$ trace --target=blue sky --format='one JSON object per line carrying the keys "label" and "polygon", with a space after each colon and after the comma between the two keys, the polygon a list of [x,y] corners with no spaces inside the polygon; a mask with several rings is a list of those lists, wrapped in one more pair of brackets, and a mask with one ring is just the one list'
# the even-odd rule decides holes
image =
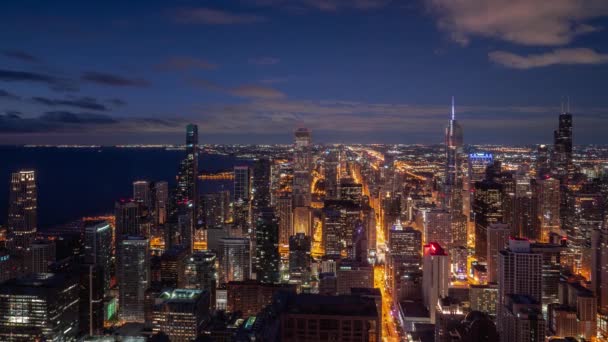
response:
{"label": "blue sky", "polygon": [[186,122],[198,122],[203,143],[287,143],[295,126],[310,126],[317,142],[441,143],[442,131],[449,117],[450,97],[456,96],[457,118],[463,123],[466,143],[531,143],[550,142],[562,101],[569,97],[575,125],[575,143],[608,143],[604,130],[608,125],[608,38],[608,2],[601,0],[411,0],[228,0],[220,1],[57,1],[3,1],[0,10],[0,144],[44,143],[181,143]]}

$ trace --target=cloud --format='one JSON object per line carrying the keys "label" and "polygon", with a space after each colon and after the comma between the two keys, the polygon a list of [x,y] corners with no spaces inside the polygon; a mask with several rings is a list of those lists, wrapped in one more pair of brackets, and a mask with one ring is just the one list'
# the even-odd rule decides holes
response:
{"label": "cloud", "polygon": [[104,105],[100,103],[95,99],[90,97],[83,97],[76,99],[65,100],[57,99],[51,99],[43,97],[33,97],[32,100],[35,103],[44,105],[49,106],[62,106],[73,107],[90,110],[105,111],[109,109]]}
{"label": "cloud", "polygon": [[44,113],[37,117],[24,117],[18,112],[6,112],[6,114],[0,116],[0,133],[11,134],[21,134],[34,133],[39,134],[70,133],[80,133],[84,132],[97,133],[136,132],[164,132],[181,130],[185,122],[181,119],[167,120],[152,118],[120,118],[108,115],[102,114],[82,112],[58,111],[49,111]]}
{"label": "cloud", "polygon": [[46,112],[39,117],[40,120],[57,123],[67,123],[72,124],[76,123],[83,124],[89,123],[102,124],[110,124],[118,122],[118,121],[110,116],[101,114],[85,113],[75,113],[67,111],[50,111]]}
{"label": "cloud", "polygon": [[184,8],[174,11],[173,18],[180,23],[196,24],[219,25],[248,24],[266,21],[265,17],[257,15],[242,13],[236,13],[213,9],[200,7],[198,8]]}
{"label": "cloud", "polygon": [[284,98],[285,94],[273,88],[265,86],[257,85],[244,85],[229,89],[229,92],[234,95],[242,97],[255,98],[275,99]]}
{"label": "cloud", "polygon": [[112,105],[117,107],[124,106],[128,103],[127,102],[121,99],[117,98],[111,98],[113,99],[108,99],[107,102]]}
{"label": "cloud", "polygon": [[262,57],[258,58],[253,58],[249,59],[248,63],[250,64],[263,66],[268,65],[274,65],[280,63],[280,59],[279,58],[271,57]]}
{"label": "cloud", "polygon": [[597,64],[608,63],[608,54],[599,53],[591,49],[585,48],[568,48],[566,49],[558,49],[545,53],[538,54],[520,55],[504,51],[494,51],[489,53],[489,59],[496,63],[510,68],[523,69],[527,69],[562,64],[567,64],[571,65],[578,64]]}
{"label": "cloud", "polygon": [[130,86],[135,87],[145,87],[150,85],[149,81],[142,79],[136,79],[128,78],[118,75],[106,73],[90,71],[82,74],[81,79],[84,81],[103,85],[121,87],[126,87]]}
{"label": "cloud", "polygon": [[15,100],[19,100],[20,98],[20,96],[14,94],[2,89],[0,89],[0,99],[5,98],[3,99]]}
{"label": "cloud", "polygon": [[4,50],[0,52],[0,54],[1,54],[6,57],[26,62],[33,63],[39,63],[40,59],[37,57],[23,51],[15,50]]}
{"label": "cloud", "polygon": [[164,62],[158,65],[159,69],[166,70],[173,70],[182,71],[196,69],[209,70],[213,70],[218,68],[217,64],[212,63],[206,60],[187,56],[172,56]]}
{"label": "cloud", "polygon": [[395,1],[392,0],[250,0],[250,2],[258,6],[266,6],[283,7],[289,9],[304,9],[308,8],[323,11],[331,12],[345,9],[368,10],[383,8]]}
{"label": "cloud", "polygon": [[600,30],[600,27],[590,24],[591,20],[608,15],[608,2],[604,0],[503,0],[486,0],[482,1],[460,0],[425,0],[429,9],[437,18],[438,27],[450,35],[451,39],[463,45],[468,44],[471,38],[475,36],[493,38],[524,45],[553,46],[568,44],[576,37],[583,34]]}
{"label": "cloud", "polygon": [[0,69],[0,81],[11,82],[28,82],[48,85],[52,90],[61,91],[73,91],[78,90],[78,87],[73,80],[57,77],[35,72],[19,71]]}
{"label": "cloud", "polygon": [[228,94],[239,97],[259,99],[278,99],[286,97],[286,95],[280,91],[271,87],[262,85],[253,84],[249,84],[232,87],[227,87],[206,79],[195,78],[197,79],[190,79],[189,83],[197,87],[204,89]]}

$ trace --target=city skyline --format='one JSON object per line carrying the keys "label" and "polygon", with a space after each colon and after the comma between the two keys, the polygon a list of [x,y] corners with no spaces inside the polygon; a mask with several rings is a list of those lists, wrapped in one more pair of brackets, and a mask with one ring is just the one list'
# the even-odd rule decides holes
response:
{"label": "city skyline", "polygon": [[[608,5],[601,1],[580,2],[564,0],[552,5],[531,1],[488,1],[485,7],[441,0],[408,2],[384,0],[348,1],[296,1],[250,0],[191,3],[147,2],[144,8],[129,3],[116,7],[90,3],[39,4],[34,10],[19,2],[3,4],[0,35],[5,43],[0,52],[0,144],[74,144],[181,143],[183,125],[190,122],[200,126],[201,143],[288,143],[296,127],[310,127],[317,143],[441,143],[444,125],[450,114],[450,97],[455,95],[457,117],[466,128],[465,143],[551,143],[551,131],[545,130],[569,98],[577,144],[607,143],[600,125],[608,120],[608,103],[601,90],[606,88],[608,54],[602,37],[608,11]],[[504,13],[499,19],[493,13]]]}

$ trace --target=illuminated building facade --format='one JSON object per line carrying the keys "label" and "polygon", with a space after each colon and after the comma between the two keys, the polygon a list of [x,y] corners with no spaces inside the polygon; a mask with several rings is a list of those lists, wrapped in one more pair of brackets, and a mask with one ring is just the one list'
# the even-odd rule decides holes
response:
{"label": "illuminated building facade", "polygon": [[109,290],[110,286],[111,271],[112,265],[112,231],[109,222],[105,221],[99,221],[95,222],[90,222],[85,225],[84,254],[84,263],[98,265],[101,272],[102,272],[103,286],[104,291]]}
{"label": "illuminated building facade", "polygon": [[148,210],[152,209],[152,201],[150,185],[148,181],[143,180],[133,181],[133,200]]}
{"label": "illuminated building facade", "polygon": [[78,306],[79,298],[78,279],[64,274],[42,273],[32,273],[24,277],[12,279],[0,285],[0,341],[33,341],[37,340],[56,341],[74,341],[78,335],[79,323],[79,310]]}
{"label": "illuminated building facade", "polygon": [[532,209],[534,221],[533,222],[534,231],[536,235],[533,238],[542,242],[549,242],[549,233],[558,233],[561,231],[560,212],[560,184],[559,180],[552,178],[546,178],[544,179],[533,179],[532,184],[533,204]]}
{"label": "illuminated building facade", "polygon": [[186,259],[185,268],[185,280],[186,284],[185,287],[189,289],[199,289],[208,291],[210,295],[210,302],[213,307],[215,304],[215,293],[217,282],[217,258],[215,253],[205,251],[203,252],[196,252],[194,253]]}
{"label": "illuminated building facade", "polygon": [[128,322],[139,322],[143,323],[145,321],[144,312],[145,292],[150,283],[149,240],[143,237],[126,236],[119,244],[119,259],[117,271],[119,290],[120,318]]}
{"label": "illuminated building facade", "polygon": [[256,218],[256,227],[255,231],[256,251],[255,259],[253,263],[255,268],[256,279],[263,283],[277,283],[279,280],[279,265],[280,261],[279,248],[279,227],[277,218],[274,209],[270,208],[258,208],[258,215]]}
{"label": "illuminated building facade", "polygon": [[431,323],[435,323],[436,316],[437,302],[439,298],[447,297],[448,293],[450,273],[450,263],[448,255],[438,243],[431,242],[423,247],[423,263],[423,302],[429,311]]}
{"label": "illuminated building facade", "polygon": [[11,177],[9,193],[9,202],[7,226],[8,230],[9,248],[18,253],[23,253],[29,250],[30,246],[34,239],[37,231],[37,199],[36,176],[34,171],[21,171],[12,173]]}
{"label": "illuminated building facade", "polygon": [[[530,248],[530,241],[523,239],[511,238],[509,241],[509,248],[499,252],[499,272],[498,283],[499,287],[498,300],[498,329],[501,334],[506,327],[501,324],[505,318],[508,307],[508,295],[514,295],[527,296],[540,306],[542,295],[542,277],[543,255],[539,253],[532,252]],[[516,315],[518,312],[511,309],[511,313]]]}
{"label": "illuminated building facade", "polygon": [[487,231],[489,226],[494,223],[501,223],[503,219],[503,204],[502,185],[494,180],[486,180],[475,183],[474,194],[473,210],[475,225],[475,255],[478,261],[486,261],[487,255]]}
{"label": "illuminated building facade", "polygon": [[115,230],[116,242],[117,244],[122,240],[124,236],[137,236],[141,234],[139,225],[140,221],[140,216],[139,205],[131,199],[121,199],[115,203]]}
{"label": "illuminated building facade", "polygon": [[293,193],[294,208],[299,207],[306,207],[310,206],[311,198],[311,181],[312,161],[311,148],[312,150],[311,131],[306,128],[298,128],[294,133],[295,138],[294,153],[293,159],[294,163],[293,169],[294,170],[292,194]]}
{"label": "illuminated building facade", "polygon": [[219,266],[219,283],[224,284],[233,281],[242,281],[250,279],[251,273],[251,260],[250,243],[249,239],[243,238],[223,238],[219,240],[218,254]]}
{"label": "illuminated building facade", "polygon": [[559,115],[559,120],[558,129],[554,131],[554,142],[552,158],[552,164],[555,175],[556,174],[557,178],[564,182],[572,178],[574,174],[574,166],[572,158],[573,148],[573,130],[572,132],[573,125],[572,114],[564,112]]}
{"label": "illuminated building facade", "polygon": [[167,222],[168,216],[168,196],[169,192],[168,183],[165,181],[154,182],[154,211],[156,223],[158,225],[163,225]]}
{"label": "illuminated building facade", "polygon": [[187,342],[195,340],[202,332],[206,322],[210,319],[209,309],[210,305],[210,299],[209,292],[203,290],[191,289],[175,289],[167,291],[161,293],[157,299],[160,303],[154,306],[153,321],[153,331],[156,333],[163,332],[173,342]]}

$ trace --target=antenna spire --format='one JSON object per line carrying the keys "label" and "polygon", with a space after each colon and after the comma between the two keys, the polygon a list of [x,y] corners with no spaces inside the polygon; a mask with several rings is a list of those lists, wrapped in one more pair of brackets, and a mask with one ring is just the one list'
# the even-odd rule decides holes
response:
{"label": "antenna spire", "polygon": [[455,120],[455,109],[454,100],[454,96],[452,96],[452,105],[451,110],[452,120]]}
{"label": "antenna spire", "polygon": [[569,113],[570,113],[570,105],[569,96],[567,96],[567,103],[566,112]]}

